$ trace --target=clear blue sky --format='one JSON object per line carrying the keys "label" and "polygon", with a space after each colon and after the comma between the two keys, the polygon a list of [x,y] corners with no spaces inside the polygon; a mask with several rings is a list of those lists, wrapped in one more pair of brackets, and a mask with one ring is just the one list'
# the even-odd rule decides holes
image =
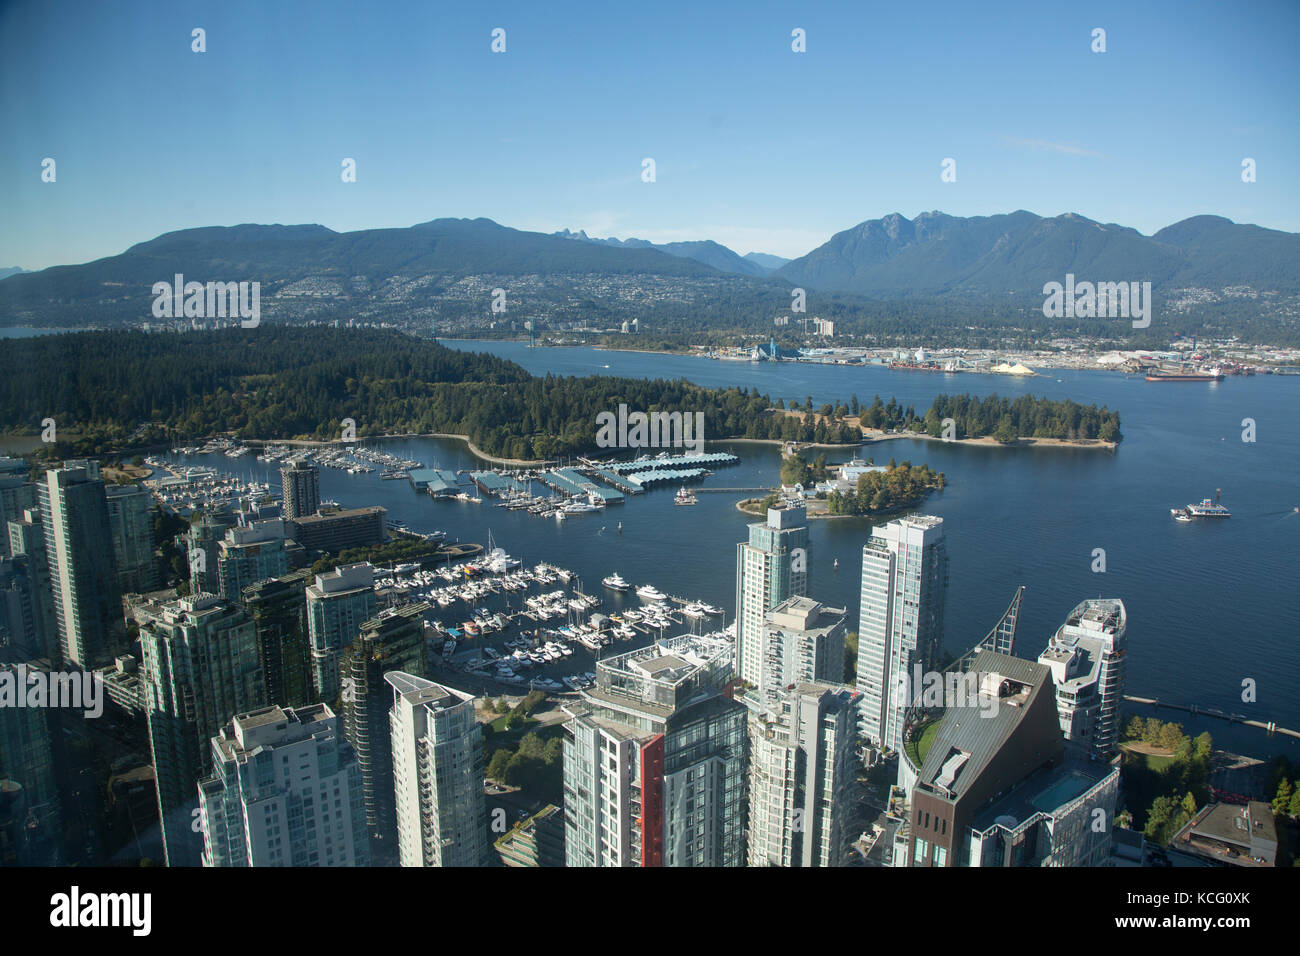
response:
{"label": "clear blue sky", "polygon": [[[668,240],[713,238],[737,250],[797,256],[863,219],[935,209],[962,216],[1026,209],[1046,216],[1072,212],[1150,232],[1188,216],[1205,213],[1300,232],[1299,3],[934,3],[598,2],[594,3],[378,2],[0,2],[0,222],[0,264],[31,269],[104,257],[166,231],[202,225],[317,222],[338,230],[407,225],[439,217],[487,217],[518,228]],[[1258,162],[1258,182],[1242,184],[1239,165],[1248,155]],[[357,159],[357,183],[340,182],[342,158]],[[190,30],[207,30],[207,53],[191,53]],[[939,181],[943,158],[957,159],[957,183]],[[1092,28],[1107,30],[1107,53],[1090,52]],[[657,183],[640,182],[642,158],[657,160]],[[506,29],[507,53],[490,52],[492,28]],[[57,183],[41,183],[42,158],[57,160]],[[807,53],[790,51],[794,27],[807,30]]]}

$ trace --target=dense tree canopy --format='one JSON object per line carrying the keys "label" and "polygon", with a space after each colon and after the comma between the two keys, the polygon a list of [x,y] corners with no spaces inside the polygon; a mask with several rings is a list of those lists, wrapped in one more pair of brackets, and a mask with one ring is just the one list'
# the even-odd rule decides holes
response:
{"label": "dense tree canopy", "polygon": [[[33,432],[52,417],[61,435],[77,434],[79,441],[57,449],[57,454],[98,454],[127,447],[193,440],[224,432],[245,439],[339,439],[345,418],[354,421],[358,438],[385,434],[447,432],[466,435],[486,453],[514,459],[545,459],[596,451],[597,415],[626,405],[629,411],[703,413],[705,439],[743,438],[839,444],[860,442],[860,431],[847,417],[850,406],[838,402],[804,418],[774,412],[772,400],[755,389],[708,389],[683,380],[532,376],[515,363],[484,354],[454,350],[392,330],[264,325],[258,328],[184,333],[90,332],[10,341],[9,375],[0,379],[0,421],[5,428]],[[1119,438],[1117,413],[1026,396],[1015,399],[940,396],[923,420],[891,399],[887,405],[878,398],[861,412],[863,425],[938,433],[943,417],[954,417],[958,437],[992,434],[1068,438]]]}

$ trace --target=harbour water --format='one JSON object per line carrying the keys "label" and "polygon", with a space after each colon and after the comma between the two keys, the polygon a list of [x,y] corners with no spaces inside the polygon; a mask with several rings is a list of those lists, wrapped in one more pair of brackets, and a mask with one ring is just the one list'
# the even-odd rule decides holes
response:
{"label": "harbour water", "polygon": [[[1300,727],[1300,593],[1296,570],[1300,553],[1300,417],[1300,379],[1278,377],[1232,378],[1217,384],[1158,385],[1113,372],[1063,372],[1028,380],[976,375],[942,376],[840,366],[766,365],[576,348],[529,349],[514,343],[452,343],[494,352],[537,372],[687,378],[700,384],[753,386],[775,398],[824,401],[894,397],[923,413],[937,392],[1014,395],[1029,393],[1119,409],[1125,440],[1116,452],[1079,449],[1004,449],[905,439],[865,446],[861,455],[925,463],[948,474],[948,486],[922,509],[944,517],[950,561],[945,647],[958,654],[983,636],[1004,610],[1018,584],[1026,585],[1017,652],[1034,658],[1079,599],[1099,595],[1123,598],[1129,610],[1128,692]],[[731,451],[743,460],[698,484],[698,505],[675,507],[673,485],[628,498],[627,503],[558,522],[503,508],[418,495],[407,482],[322,469],[321,493],[347,507],[380,503],[415,531],[446,530],[450,540],[484,542],[490,529],[496,541],[528,566],[544,560],[570,569],[612,608],[639,602],[602,589],[600,579],[616,570],[636,587],[649,582],[668,594],[706,601],[734,612],[735,549],[751,519],[734,508],[742,494],[712,493],[709,488],[772,486],[778,481],[779,449],[769,443],[709,442],[709,450]],[[849,518],[812,521],[812,592],[819,601],[848,609],[849,629],[857,629],[861,548],[871,522]],[[1217,742],[1247,754],[1300,753],[1295,739],[1164,710],[1160,716],[1213,734]],[[484,468],[462,441],[413,437],[384,442],[384,450],[443,469]],[[1220,487],[1230,521],[1173,522],[1168,509],[1212,495]],[[275,469],[249,456],[233,460],[217,455],[186,459],[276,483]],[[1242,419],[1256,420],[1256,442],[1242,442]],[[1243,680],[1255,681],[1256,702],[1243,702]],[[1096,548],[1105,550],[1105,573],[1093,572]]]}

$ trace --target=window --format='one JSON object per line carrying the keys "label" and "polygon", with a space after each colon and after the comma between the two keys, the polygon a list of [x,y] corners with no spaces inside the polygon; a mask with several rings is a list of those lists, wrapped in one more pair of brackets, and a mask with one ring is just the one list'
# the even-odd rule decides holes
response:
{"label": "window", "polygon": [[918,838],[914,842],[914,850],[913,863],[922,863],[926,861],[928,846],[927,841]]}

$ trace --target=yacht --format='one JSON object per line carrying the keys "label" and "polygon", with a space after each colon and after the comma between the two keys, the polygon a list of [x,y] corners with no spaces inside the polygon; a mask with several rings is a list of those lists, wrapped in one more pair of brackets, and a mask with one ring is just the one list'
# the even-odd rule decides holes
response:
{"label": "yacht", "polygon": [[604,586],[613,590],[623,592],[627,591],[631,589],[631,585],[616,572],[604,578],[602,582]]}
{"label": "yacht", "polygon": [[660,601],[665,600],[667,596],[658,590],[651,584],[647,584],[636,589],[636,594],[641,598],[648,601]]}
{"label": "yacht", "polygon": [[683,486],[675,496],[675,505],[693,505],[697,504],[698,499],[693,493],[689,491]]}

